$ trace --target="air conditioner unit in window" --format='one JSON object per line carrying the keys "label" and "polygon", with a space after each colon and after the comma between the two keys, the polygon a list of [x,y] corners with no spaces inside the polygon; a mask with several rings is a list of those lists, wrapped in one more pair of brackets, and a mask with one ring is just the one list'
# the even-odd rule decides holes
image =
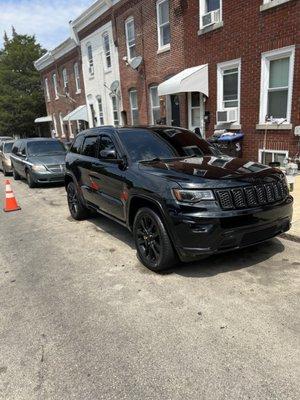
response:
{"label": "air conditioner unit in window", "polygon": [[205,14],[202,17],[202,27],[205,27],[211,25],[215,23],[220,22],[220,9],[218,9]]}
{"label": "air conditioner unit in window", "polygon": [[221,111],[217,111],[217,124],[223,124],[237,122],[238,118],[238,108],[232,108],[227,110]]}

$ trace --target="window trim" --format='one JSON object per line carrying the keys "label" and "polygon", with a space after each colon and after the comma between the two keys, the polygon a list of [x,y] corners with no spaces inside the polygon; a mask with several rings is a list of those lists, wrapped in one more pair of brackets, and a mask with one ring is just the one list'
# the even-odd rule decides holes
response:
{"label": "window trim", "polygon": [[[99,126],[101,126],[105,125],[105,121],[103,108],[103,104],[102,97],[101,95],[97,95],[96,97],[98,109],[98,120]],[[101,111],[100,108],[100,103],[101,105]],[[100,122],[102,121],[103,123]]]}
{"label": "window trim", "polygon": [[55,100],[58,100],[59,99],[58,92],[57,77],[56,73],[53,73],[52,75],[53,89],[54,87]]}
{"label": "window trim", "polygon": [[292,0],[263,0],[263,4],[260,5],[260,11],[262,12],[278,6],[279,6],[288,2]]}
{"label": "window trim", "polygon": [[[156,3],[156,16],[157,22],[156,20],[157,25],[158,45],[158,52],[162,52],[170,50],[171,46],[171,30],[170,28],[170,43],[163,45],[162,46],[161,34],[161,30],[162,26],[166,26],[168,23],[170,27],[171,28],[170,19],[170,7],[169,0],[158,0]],[[169,20],[168,22],[163,24],[164,25],[160,25],[159,20],[160,13],[159,10],[159,6],[166,1],[168,2],[169,8]]]}
{"label": "window trim", "polygon": [[[110,41],[110,35],[108,31],[104,31],[102,35],[102,43],[105,60],[105,67],[106,71],[110,71],[112,68],[112,55]],[[108,37],[108,42],[109,50],[106,50],[105,45],[105,37]],[[110,60],[110,67],[108,64],[108,57]]]}
{"label": "window trim", "polygon": [[[137,89],[133,88],[129,90],[130,109],[131,121],[131,125],[133,126],[137,125],[133,123],[133,111],[138,111],[138,119],[139,119],[139,115],[138,98],[138,93]],[[136,93],[137,107],[133,108],[132,103],[132,96],[131,98],[132,93]],[[139,120],[138,122],[139,125]]]}
{"label": "window trim", "polygon": [[68,76],[67,69],[65,66],[62,70],[63,85],[64,89],[67,89],[68,85],[69,81],[68,83]]}
{"label": "window trim", "polygon": [[47,102],[50,102],[51,98],[50,97],[49,85],[48,78],[47,76],[44,80],[45,89],[46,99]]}
{"label": "window trim", "polygon": [[202,21],[202,16],[206,14],[205,9],[207,0],[199,0],[199,30],[198,34],[200,34],[208,32],[212,30],[217,29],[223,26],[223,0],[220,0],[220,19],[219,21],[212,24],[203,26]]}
{"label": "window trim", "polygon": [[82,93],[81,92],[81,83],[79,67],[79,63],[77,62],[75,62],[73,66],[75,81],[76,90],[76,94]]}
{"label": "window trim", "polygon": [[[295,46],[289,46],[283,48],[277,49],[263,53],[262,52],[261,59],[261,77],[260,98],[259,121],[258,125],[262,125],[266,124],[265,118],[267,114],[268,108],[268,99],[269,83],[270,61],[276,60],[284,58],[290,57],[289,70],[288,98],[287,111],[287,115],[286,122],[282,123],[281,126],[284,127],[291,124],[291,119],[292,104],[293,88],[294,73],[295,53]],[[275,122],[274,126],[278,126]],[[272,126],[272,124],[268,124],[268,126]]]}
{"label": "window trim", "polygon": [[[136,40],[135,27],[135,23],[134,18],[135,17],[131,16],[127,18],[125,22],[125,34],[126,42],[127,56],[127,60],[130,61],[135,57],[130,57],[130,50],[133,46],[135,49],[136,45]],[[134,34],[134,44],[130,46],[128,38],[128,30],[127,28],[129,23],[130,23],[133,22]]]}
{"label": "window trim", "polygon": [[[283,150],[265,149],[261,149],[261,147],[258,151],[258,159],[260,163],[263,163],[262,156],[263,153],[271,153],[272,155],[272,160],[273,160],[273,156],[275,153],[280,154],[285,154],[287,159],[289,155],[289,151],[287,150]],[[271,161],[273,162],[275,161]]]}
{"label": "window trim", "polygon": [[[95,72],[94,69],[94,62],[93,47],[91,43],[89,42],[87,43],[86,44],[87,57],[88,65],[88,75],[91,77],[93,77]],[[90,58],[89,51],[89,47],[91,50],[91,56]]]}
{"label": "window trim", "polygon": [[150,105],[150,110],[151,124],[154,125],[156,124],[156,121],[154,121],[154,117],[153,112],[154,109],[158,109],[160,113],[160,97],[158,94],[159,105],[157,106],[153,106],[153,102],[152,95],[151,93],[152,89],[158,89],[158,85],[156,84],[154,84],[149,87]]}
{"label": "window trim", "polygon": [[238,107],[231,107],[232,109],[237,108],[238,110],[238,117],[236,122],[232,124],[233,127],[240,126],[241,104],[241,58],[237,59],[224,62],[217,64],[217,111],[225,111],[231,109],[229,108],[224,109],[223,104],[223,74],[224,70],[235,68],[238,68]]}

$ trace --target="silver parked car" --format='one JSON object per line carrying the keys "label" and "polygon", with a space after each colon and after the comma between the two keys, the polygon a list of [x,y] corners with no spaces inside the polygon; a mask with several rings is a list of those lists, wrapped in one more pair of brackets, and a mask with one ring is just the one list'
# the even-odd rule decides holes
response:
{"label": "silver parked car", "polygon": [[14,142],[13,140],[5,140],[0,143],[0,168],[3,172],[4,176],[8,176],[8,174],[12,173],[12,168],[10,156]]}

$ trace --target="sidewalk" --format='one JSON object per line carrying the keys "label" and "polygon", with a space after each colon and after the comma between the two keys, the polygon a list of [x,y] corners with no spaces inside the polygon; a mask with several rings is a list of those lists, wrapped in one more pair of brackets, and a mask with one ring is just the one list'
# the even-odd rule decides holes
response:
{"label": "sidewalk", "polygon": [[289,232],[283,235],[285,238],[299,242],[300,242],[300,175],[298,175],[295,179],[294,189],[292,193],[291,193],[294,198],[294,207],[293,218],[292,227]]}

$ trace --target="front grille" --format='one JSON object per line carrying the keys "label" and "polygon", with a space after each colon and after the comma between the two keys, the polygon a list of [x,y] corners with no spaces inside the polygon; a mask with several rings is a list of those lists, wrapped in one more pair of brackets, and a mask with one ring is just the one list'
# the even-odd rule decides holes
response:
{"label": "front grille", "polygon": [[288,189],[284,181],[280,181],[271,183],[258,185],[248,186],[241,188],[239,188],[216,190],[217,198],[223,210],[228,210],[248,208],[255,207],[262,205],[271,204],[283,200],[287,197],[288,193]]}
{"label": "front grille", "polygon": [[65,172],[65,165],[63,164],[58,164],[54,165],[50,165],[46,167],[52,172],[56,173],[60,173]]}

